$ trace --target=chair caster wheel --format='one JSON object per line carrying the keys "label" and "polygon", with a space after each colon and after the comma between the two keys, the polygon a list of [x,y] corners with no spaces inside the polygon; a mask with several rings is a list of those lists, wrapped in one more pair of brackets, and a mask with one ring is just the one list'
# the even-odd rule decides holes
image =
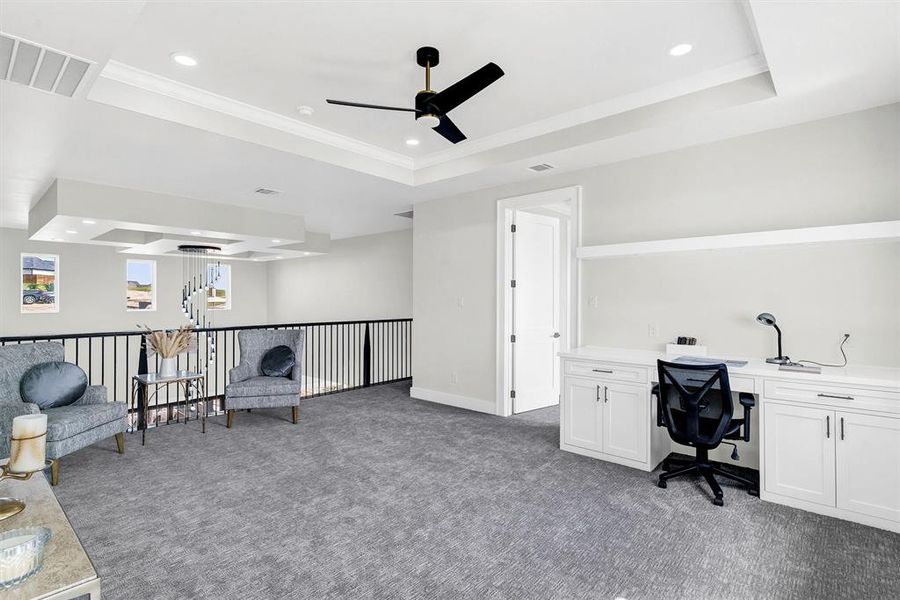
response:
{"label": "chair caster wheel", "polygon": [[750,489],[749,491],[748,489],[748,494],[752,496],[759,497],[760,493],[758,489]]}
{"label": "chair caster wheel", "polygon": [[657,486],[664,489],[667,488],[667,482],[663,480],[659,480],[657,483]]}
{"label": "chair caster wheel", "polygon": [[722,497],[717,497],[713,499],[713,504],[717,506],[724,506],[724,502]]}

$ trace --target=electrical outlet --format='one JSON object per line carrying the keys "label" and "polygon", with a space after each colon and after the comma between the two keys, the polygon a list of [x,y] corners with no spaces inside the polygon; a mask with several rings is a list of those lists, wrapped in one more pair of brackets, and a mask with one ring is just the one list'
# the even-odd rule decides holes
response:
{"label": "electrical outlet", "polygon": [[454,384],[454,385],[458,383],[458,376],[456,372],[451,372],[450,375],[450,384]]}
{"label": "electrical outlet", "polygon": [[652,338],[657,338],[659,335],[659,330],[657,325],[655,324],[649,324],[648,327],[648,336]]}
{"label": "electrical outlet", "polygon": [[592,308],[598,308],[599,304],[599,297],[597,296],[590,296],[589,299],[589,306]]}
{"label": "electrical outlet", "polygon": [[465,299],[463,296],[459,296],[458,298],[457,296],[457,305],[459,308],[463,308],[465,304]]}

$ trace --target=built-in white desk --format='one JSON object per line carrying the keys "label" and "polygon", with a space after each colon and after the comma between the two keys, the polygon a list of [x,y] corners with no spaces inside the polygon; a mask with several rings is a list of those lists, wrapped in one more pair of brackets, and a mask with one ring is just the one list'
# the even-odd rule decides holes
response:
{"label": "built-in white desk", "polygon": [[[760,359],[715,355],[710,358],[748,361],[745,367],[728,367],[732,390],[756,394],[759,416],[760,499],[900,532],[900,369],[860,366],[837,368],[822,367],[822,374],[787,372]],[[667,430],[656,426],[656,404],[651,397],[651,389],[657,380],[657,359],[672,361],[678,357],[660,352],[599,347],[585,347],[561,354],[562,379],[560,448],[565,450],[651,472],[673,449]]]}

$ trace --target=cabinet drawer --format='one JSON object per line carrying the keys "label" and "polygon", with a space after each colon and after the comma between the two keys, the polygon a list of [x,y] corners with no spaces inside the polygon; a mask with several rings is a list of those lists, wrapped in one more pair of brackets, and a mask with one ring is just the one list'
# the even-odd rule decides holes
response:
{"label": "cabinet drawer", "polygon": [[764,397],[768,399],[807,403],[831,407],[839,409],[859,409],[895,413],[900,414],[900,393],[886,390],[869,390],[845,386],[814,383],[804,383],[767,379],[764,383]]}
{"label": "cabinet drawer", "polygon": [[636,383],[648,383],[648,371],[647,367],[621,365],[612,363],[596,362],[565,361],[564,368],[566,375]]}

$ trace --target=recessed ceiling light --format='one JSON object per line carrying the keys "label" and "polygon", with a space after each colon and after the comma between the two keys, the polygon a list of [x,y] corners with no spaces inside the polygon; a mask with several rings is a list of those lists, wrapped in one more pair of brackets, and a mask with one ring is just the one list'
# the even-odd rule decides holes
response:
{"label": "recessed ceiling light", "polygon": [[92,225],[96,224],[96,221],[88,219],[83,219],[81,222],[86,225]]}
{"label": "recessed ceiling light", "polygon": [[688,54],[693,48],[691,44],[684,43],[673,46],[669,51],[670,56],[682,56]]}
{"label": "recessed ceiling light", "polygon": [[418,139],[410,138],[411,139],[406,139],[405,143],[409,146],[416,146],[420,143]]}
{"label": "recessed ceiling light", "polygon": [[191,67],[197,66],[198,62],[195,58],[187,54],[179,52],[176,52],[170,55],[174,62],[182,66]]}
{"label": "recessed ceiling light", "polygon": [[190,234],[193,235],[202,235],[202,232],[200,231],[190,231]]}
{"label": "recessed ceiling light", "polygon": [[314,110],[311,106],[303,105],[299,105],[296,110],[299,114],[303,116],[308,116],[313,114]]}
{"label": "recessed ceiling light", "polygon": [[277,256],[274,258],[278,259],[282,259],[282,256]]}
{"label": "recessed ceiling light", "polygon": [[71,234],[77,234],[77,231],[75,230],[69,229],[64,231],[66,232],[64,233]]}
{"label": "recessed ceiling light", "polygon": [[272,239],[271,242],[276,244],[281,243],[281,240],[279,239]]}

